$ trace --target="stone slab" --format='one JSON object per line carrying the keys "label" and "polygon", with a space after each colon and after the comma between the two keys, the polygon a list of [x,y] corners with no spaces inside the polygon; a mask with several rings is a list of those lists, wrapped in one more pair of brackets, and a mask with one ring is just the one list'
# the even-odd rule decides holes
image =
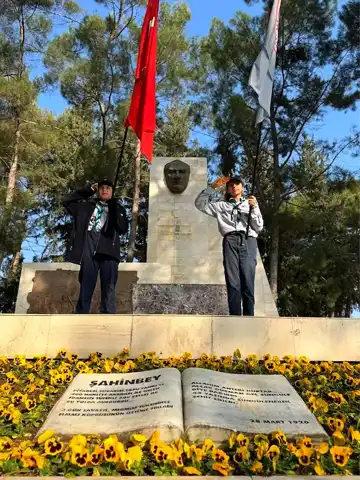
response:
{"label": "stone slab", "polygon": [[[280,356],[290,354],[298,356],[305,355],[311,360],[360,361],[360,352],[357,341],[360,329],[360,319],[347,320],[334,318],[298,318],[276,317],[272,318],[250,317],[170,315],[33,315],[0,314],[1,335],[0,340],[0,355],[11,357],[20,353],[31,359],[34,355],[55,355],[61,348],[66,347],[82,357],[87,357],[91,352],[100,351],[106,355],[115,355],[123,348],[131,348],[132,356],[147,351],[154,351],[162,357],[182,354],[188,350],[195,357],[203,353],[219,355],[232,355],[235,349],[239,348],[243,356],[255,352],[259,357],[268,353]],[[317,342],[313,342],[313,324],[321,320],[323,324],[323,331]],[[295,348],[295,338],[301,334],[293,325],[298,326],[302,320],[302,341],[301,348]],[[338,343],[342,346],[334,348],[334,353],[322,351],[322,345],[334,345]],[[338,340],[342,338],[354,339],[346,344]]]}
{"label": "stone slab", "polygon": [[162,357],[177,356],[181,355],[185,352],[191,352],[194,358],[198,358],[203,352],[211,352],[211,317],[207,316],[174,316],[142,315],[133,317],[133,324],[131,344],[131,354],[136,356],[143,352],[155,351]]}
{"label": "stone slab", "polygon": [[[267,353],[275,354],[281,357],[287,354],[295,355],[295,349],[292,319],[283,317],[268,318],[224,316],[225,317],[213,317],[212,331],[213,341],[213,353],[216,355],[229,355],[229,352],[234,352],[238,347],[244,357],[250,354],[255,354],[261,356]],[[307,355],[306,352],[310,353],[309,348],[304,345],[304,351],[299,355]]]}
{"label": "stone slab", "polygon": [[360,353],[360,319],[352,318],[339,318],[332,322],[332,319],[322,318],[315,318],[311,320],[306,318],[292,318],[292,329],[295,353],[298,356],[307,354],[302,352],[311,351],[312,357],[319,360],[340,361],[345,353],[348,349],[347,361],[358,361]]}
{"label": "stone slab", "polygon": [[135,285],[133,291],[133,306],[135,314],[163,314],[208,315],[228,315],[228,309],[226,291],[226,287],[222,285],[183,285],[179,284],[167,285]]}
{"label": "stone slab", "polygon": [[124,348],[130,348],[132,323],[132,315],[55,315],[51,316],[49,334],[47,343],[46,356],[54,357],[60,349],[64,348],[71,352],[75,352],[82,358],[86,357],[92,352],[100,352],[106,355],[114,355],[119,352]]}
{"label": "stone slab", "polygon": [[159,428],[162,434],[163,440],[168,441],[181,436],[183,432],[183,421],[181,375],[177,369],[171,369],[165,368],[143,372],[132,373],[96,374],[78,374],[71,383],[53,408],[39,431],[38,435],[47,430],[52,430],[61,436],[68,437],[81,433],[85,435],[96,434],[103,436],[111,434],[115,432],[126,438],[133,432],[145,432],[149,435]]}
{"label": "stone slab", "polygon": [[16,355],[24,355],[29,358],[43,353],[46,348],[50,327],[50,316],[46,315],[14,315],[6,314],[0,316],[0,327],[1,331],[0,340],[0,356],[3,355],[12,358]]}
{"label": "stone slab", "polygon": [[[328,435],[291,384],[283,375],[267,375],[235,374],[212,371],[200,368],[187,368],[182,375],[185,420],[191,442],[198,438],[211,438],[217,443],[220,429],[225,440],[232,431],[241,432],[245,434],[269,434],[279,428],[291,439],[307,436],[318,442],[329,439]],[[201,429],[201,435],[195,431]]]}

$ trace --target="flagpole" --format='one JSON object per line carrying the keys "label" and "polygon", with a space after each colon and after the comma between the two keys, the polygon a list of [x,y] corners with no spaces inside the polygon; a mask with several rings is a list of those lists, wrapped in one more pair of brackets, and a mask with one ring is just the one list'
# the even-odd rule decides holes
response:
{"label": "flagpole", "polygon": [[114,192],[115,192],[119,174],[120,166],[123,158],[126,141],[128,131],[129,127],[126,127],[124,133],[121,150],[120,152],[119,159],[116,172],[114,183]]}
{"label": "flagpole", "polygon": [[[260,122],[258,128],[258,138],[257,143],[256,154],[253,166],[253,170],[252,181],[251,191],[250,195],[253,196],[254,194],[255,189],[256,173],[259,156],[260,152],[261,138],[262,126],[262,122]],[[248,238],[248,234],[249,232],[251,215],[253,207],[251,206],[250,206],[248,219],[246,231],[246,239]]]}

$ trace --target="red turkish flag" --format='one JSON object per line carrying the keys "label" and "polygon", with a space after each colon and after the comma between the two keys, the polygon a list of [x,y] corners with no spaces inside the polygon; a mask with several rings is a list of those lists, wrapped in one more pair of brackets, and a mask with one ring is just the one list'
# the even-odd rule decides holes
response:
{"label": "red turkish flag", "polygon": [[135,83],[129,113],[125,121],[125,126],[133,129],[140,142],[140,149],[150,163],[152,161],[153,151],[153,142],[156,125],[156,101],[155,97],[156,85],[156,62],[157,40],[157,31],[159,4],[159,0],[149,0],[145,16],[141,33],[139,50],[136,73]]}

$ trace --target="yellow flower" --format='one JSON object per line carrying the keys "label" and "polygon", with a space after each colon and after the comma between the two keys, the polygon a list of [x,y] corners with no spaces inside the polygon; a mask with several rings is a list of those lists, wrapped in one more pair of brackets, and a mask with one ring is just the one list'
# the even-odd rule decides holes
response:
{"label": "yellow flower", "polygon": [[243,435],[244,434],[239,434],[236,438],[236,440],[240,447],[248,447],[249,443],[249,438]]}
{"label": "yellow flower", "polygon": [[274,445],[272,445],[267,452],[266,455],[271,461],[273,466],[273,470],[276,471],[276,464],[278,459],[280,455],[280,450],[278,446]]}
{"label": "yellow flower", "polygon": [[287,448],[290,453],[296,453],[297,449],[297,448],[293,443],[289,442],[288,441]]}
{"label": "yellow flower", "polygon": [[114,363],[116,363],[112,360],[106,359],[104,365],[104,371],[107,373],[111,373],[112,369],[113,371]]}
{"label": "yellow flower", "polygon": [[25,406],[28,411],[30,411],[34,409],[37,405],[37,404],[35,399],[27,399],[25,402]]}
{"label": "yellow flower", "polygon": [[275,370],[276,365],[274,361],[270,359],[269,359],[264,362],[264,364],[266,369],[270,372],[276,371]]}
{"label": "yellow flower", "polygon": [[339,406],[346,402],[346,401],[342,394],[340,394],[336,392],[333,392],[328,394],[328,396],[334,400],[334,404],[337,406]]}
{"label": "yellow flower", "polygon": [[260,461],[256,460],[252,463],[251,470],[256,473],[257,473],[261,472],[263,468],[263,464]]}
{"label": "yellow flower", "polygon": [[7,461],[8,459],[9,461],[10,456],[10,452],[0,452],[0,466],[2,466],[3,462]]}
{"label": "yellow flower", "polygon": [[259,358],[254,354],[250,354],[252,355],[248,355],[245,360],[249,365],[251,367],[255,367],[259,362]]}
{"label": "yellow flower", "polygon": [[165,446],[159,446],[156,452],[155,457],[156,461],[159,462],[166,462],[172,460],[172,457],[173,453],[171,448],[170,447],[163,445]]}
{"label": "yellow flower", "polygon": [[325,441],[320,444],[321,445],[315,446],[315,450],[318,455],[318,458],[321,455],[325,455],[329,450],[329,444]]}
{"label": "yellow flower", "polygon": [[212,458],[218,463],[228,463],[229,457],[223,450],[219,449],[214,449],[212,452]]}
{"label": "yellow flower", "polygon": [[277,430],[271,434],[272,439],[274,439],[278,441],[279,445],[286,445],[287,442],[286,435],[279,429]]}
{"label": "yellow flower", "polygon": [[296,455],[298,458],[300,464],[305,466],[309,466],[311,462],[311,458],[313,451],[313,450],[304,446],[302,446],[301,449],[297,450]]}
{"label": "yellow flower", "polygon": [[222,475],[227,477],[232,468],[228,465],[224,465],[219,463],[214,463],[212,467],[212,469],[218,472]]}
{"label": "yellow flower", "polygon": [[233,457],[235,463],[239,464],[249,459],[250,454],[247,448],[248,447],[238,447]]}
{"label": "yellow flower", "polygon": [[12,449],[13,443],[13,442],[9,437],[5,436],[1,437],[0,438],[0,452],[8,451]]}
{"label": "yellow flower", "polygon": [[229,437],[228,441],[230,449],[232,449],[235,444],[236,440],[236,435],[235,433],[231,433],[231,435]]}
{"label": "yellow flower", "polygon": [[63,359],[67,357],[67,350],[63,348],[58,352],[58,356]]}
{"label": "yellow flower", "polygon": [[214,443],[211,439],[207,438],[203,441],[202,450],[206,453],[210,451],[214,451],[216,447]]}
{"label": "yellow flower", "polygon": [[348,462],[349,459],[352,454],[352,449],[348,447],[335,446],[329,449],[332,457],[333,462],[338,466],[343,467],[345,467]]}
{"label": "yellow flower", "polygon": [[[69,442],[69,445],[70,449],[73,449],[79,446],[85,447],[87,443],[87,440],[85,436],[81,435],[74,435]],[[46,433],[45,431],[44,433]]]}
{"label": "yellow flower", "polygon": [[310,360],[306,357],[305,356],[301,356],[299,359],[299,361],[300,365],[305,366],[310,364]]}
{"label": "yellow flower", "polygon": [[267,436],[262,434],[257,434],[256,436],[255,434],[254,441],[255,445],[260,446],[265,443],[266,444],[270,443],[269,442],[269,440]]}
{"label": "yellow flower", "polygon": [[112,435],[104,440],[104,454],[106,462],[117,462],[125,459],[125,452],[123,444],[119,441],[117,435]]}
{"label": "yellow flower", "polygon": [[100,465],[98,464],[102,463],[104,456],[104,452],[103,448],[97,445],[94,449],[90,454],[90,463],[95,466]]}
{"label": "yellow flower", "polygon": [[189,476],[200,476],[201,474],[201,472],[194,467],[190,466],[186,466],[188,467],[184,467],[183,470],[184,473]]}
{"label": "yellow flower", "polygon": [[10,405],[6,411],[4,415],[5,419],[9,421],[11,420],[15,425],[19,424],[21,416],[21,412],[12,405]]}
{"label": "yellow flower", "polygon": [[143,454],[142,450],[141,449],[139,446],[132,446],[134,447],[130,447],[127,451],[127,457],[131,459],[131,460],[135,462],[139,462],[142,460]]}
{"label": "yellow flower", "polygon": [[64,444],[60,441],[54,437],[51,438],[45,441],[44,448],[46,454],[51,456],[56,455],[62,452],[64,447]]}
{"label": "yellow flower", "polygon": [[328,412],[329,408],[328,403],[324,400],[320,398],[315,400],[315,411],[316,411],[321,414],[326,413]]}
{"label": "yellow flower", "polygon": [[37,442],[39,445],[45,443],[46,441],[47,440],[53,437],[54,437],[55,433],[53,430],[46,430],[38,437]]}
{"label": "yellow flower", "polygon": [[24,356],[16,355],[13,361],[14,365],[19,366],[24,366],[26,362],[26,357]]}
{"label": "yellow flower", "polygon": [[19,383],[19,379],[11,372],[8,372],[6,375],[7,379],[7,382],[10,384]]}
{"label": "yellow flower", "polygon": [[333,433],[332,438],[334,439],[335,445],[341,446],[345,444],[345,438],[341,432],[337,430]]}
{"label": "yellow flower", "polygon": [[348,431],[348,435],[352,442],[356,442],[354,441],[360,442],[360,431],[356,430],[355,431],[353,427],[349,427]]}
{"label": "yellow flower", "polygon": [[10,392],[12,387],[11,387],[10,383],[6,382],[7,383],[2,384],[0,388],[0,392],[1,391],[5,393],[9,393]]}
{"label": "yellow flower", "polygon": [[336,419],[334,417],[330,417],[328,418],[327,419],[327,424],[330,429],[334,431],[335,429],[336,431]]}
{"label": "yellow flower", "polygon": [[84,446],[78,445],[72,449],[71,462],[73,464],[78,466],[82,468],[86,466],[90,461],[90,457],[89,452]]}
{"label": "yellow flower", "polygon": [[12,397],[12,401],[15,407],[19,405],[27,399],[27,394],[22,394],[22,393],[17,391]]}
{"label": "yellow flower", "polygon": [[326,474],[326,473],[321,464],[319,463],[321,462],[317,462],[314,467],[314,469],[315,473],[319,476],[325,476]]}
{"label": "yellow flower", "polygon": [[262,460],[262,459],[266,453],[267,453],[269,448],[269,444],[265,442],[264,442],[260,444],[259,445],[256,449],[256,455],[258,460]]}
{"label": "yellow flower", "polygon": [[36,468],[34,467],[40,468],[40,469],[44,467],[45,458],[38,451],[34,450],[29,447],[25,449],[25,450],[22,454],[21,460],[25,468]]}
{"label": "yellow flower", "polygon": [[147,441],[147,437],[145,435],[139,434],[132,434],[130,437],[130,441],[135,445],[143,446],[146,442]]}
{"label": "yellow flower", "polygon": [[297,443],[298,447],[300,448],[304,446],[304,447],[312,449],[311,448],[313,447],[311,438],[307,437],[305,437],[301,439],[298,439],[296,443]]}
{"label": "yellow flower", "polygon": [[77,362],[78,360],[78,355],[71,353],[73,354],[68,354],[67,357],[66,357],[69,362],[72,363],[72,364]]}
{"label": "yellow flower", "polygon": [[182,455],[174,446],[173,448],[173,452],[172,456],[174,464],[175,464],[176,468],[182,468],[183,466],[183,462]]}

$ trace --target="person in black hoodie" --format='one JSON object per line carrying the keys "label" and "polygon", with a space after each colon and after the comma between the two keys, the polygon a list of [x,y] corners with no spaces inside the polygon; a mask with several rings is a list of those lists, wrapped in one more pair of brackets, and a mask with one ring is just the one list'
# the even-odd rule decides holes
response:
{"label": "person in black hoodie", "polygon": [[[96,284],[99,271],[101,284],[101,300],[100,313],[114,314],[116,310],[116,297],[115,292],[118,274],[118,264],[120,260],[120,242],[119,235],[127,233],[128,229],[128,222],[125,209],[113,197],[114,184],[109,180],[105,179],[96,184],[89,184],[73,193],[63,204],[66,210],[73,218],[73,227],[69,251],[66,256],[66,261],[80,265],[79,281],[80,285],[80,293],[75,313],[84,314],[89,313],[93,294]],[[97,198],[90,198],[96,193],[98,194]]]}

